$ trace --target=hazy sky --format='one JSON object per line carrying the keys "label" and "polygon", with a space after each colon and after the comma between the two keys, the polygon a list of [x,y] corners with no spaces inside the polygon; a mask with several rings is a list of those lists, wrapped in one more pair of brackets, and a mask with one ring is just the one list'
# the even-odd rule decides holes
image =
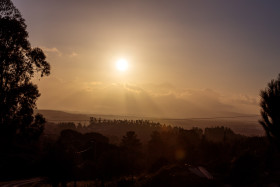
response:
{"label": "hazy sky", "polygon": [[[258,100],[259,91],[265,87],[268,81],[276,77],[280,71],[280,1],[240,0],[225,1],[221,0],[195,0],[191,1],[171,0],[61,0],[12,0],[21,12],[26,21],[29,36],[32,46],[39,46],[44,50],[51,65],[51,75],[36,82],[42,95],[37,103],[39,109],[54,109],[92,113],[171,117],[201,117],[230,115],[234,112],[239,113],[259,113]],[[127,71],[121,72],[115,68],[115,62],[121,58],[125,58],[129,64]]]}

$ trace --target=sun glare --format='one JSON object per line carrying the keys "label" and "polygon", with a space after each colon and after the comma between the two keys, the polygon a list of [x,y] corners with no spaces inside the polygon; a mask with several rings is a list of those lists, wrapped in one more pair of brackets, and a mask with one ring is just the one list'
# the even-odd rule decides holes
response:
{"label": "sun glare", "polygon": [[116,61],[116,66],[117,70],[124,72],[125,71],[128,69],[128,63],[126,59],[120,59]]}

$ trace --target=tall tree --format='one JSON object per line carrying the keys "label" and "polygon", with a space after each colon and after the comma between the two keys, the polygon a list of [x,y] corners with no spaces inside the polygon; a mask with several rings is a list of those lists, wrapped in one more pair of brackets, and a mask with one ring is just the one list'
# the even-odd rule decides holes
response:
{"label": "tall tree", "polygon": [[133,176],[135,173],[140,171],[143,164],[141,164],[142,153],[141,152],[141,143],[136,134],[134,131],[128,131],[125,136],[123,136],[121,143],[121,147],[125,148],[124,149],[122,157],[126,160],[122,167],[127,173],[127,174],[131,174],[133,180]]}
{"label": "tall tree", "polygon": [[269,82],[266,88],[260,92],[261,99],[260,103],[261,109],[261,114],[262,118],[259,122],[263,127],[266,133],[268,138],[273,142],[276,143],[279,148],[280,148],[280,73],[275,81],[274,79]]}
{"label": "tall tree", "polygon": [[32,48],[28,39],[28,33],[26,30],[26,24],[20,13],[10,0],[0,0],[0,127],[3,133],[7,133],[5,130],[13,134],[18,133],[33,136],[37,136],[42,132],[43,128],[44,118],[40,115],[33,116],[33,113],[36,106],[36,101],[40,94],[36,85],[31,82],[31,80],[36,74],[40,74],[41,77],[46,76],[50,74],[50,66],[46,59],[46,57],[40,48]]}
{"label": "tall tree", "polygon": [[136,150],[140,148],[141,144],[140,140],[137,137],[136,133],[133,131],[128,131],[126,134],[126,136],[123,136],[121,144],[122,146],[128,149]]}

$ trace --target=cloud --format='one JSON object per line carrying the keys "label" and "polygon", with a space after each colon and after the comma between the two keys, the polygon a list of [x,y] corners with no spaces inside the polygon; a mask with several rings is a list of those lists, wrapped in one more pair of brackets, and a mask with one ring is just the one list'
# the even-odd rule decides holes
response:
{"label": "cloud", "polygon": [[73,52],[68,56],[71,58],[78,56],[79,55],[75,52]]}
{"label": "cloud", "polygon": [[139,85],[144,88],[145,88],[146,91],[155,96],[167,95],[172,93],[174,92],[178,92],[179,90],[172,85],[173,84],[167,83],[157,84],[153,84],[149,83],[151,84],[147,84]]}
{"label": "cloud", "polygon": [[252,106],[247,109],[249,110],[254,106],[250,104],[252,101],[249,96],[241,98],[240,102],[244,101],[242,105],[237,105],[235,101],[231,98],[226,98],[217,91],[209,89],[179,89],[172,85],[164,84],[143,85],[114,83],[94,82],[86,82],[82,83],[78,80],[63,82],[58,79],[53,79],[48,82],[42,83],[46,87],[38,86],[42,94],[38,102],[38,107],[43,108],[78,111],[88,113],[124,115],[149,116],[153,117],[174,118],[208,117],[225,116],[233,115],[239,112],[246,112],[245,107]]}
{"label": "cloud", "polygon": [[47,56],[53,54],[55,54],[59,56],[62,56],[62,53],[55,47],[51,48],[43,47],[45,46],[41,47],[40,47],[46,54]]}
{"label": "cloud", "polygon": [[128,90],[126,91],[135,92],[133,93],[137,93],[140,94],[138,93],[145,91],[143,89],[135,85],[128,84],[124,84],[124,88]]}
{"label": "cloud", "polygon": [[258,105],[258,98],[256,97],[252,97],[248,95],[244,94],[239,94],[241,95],[236,96],[233,98],[233,102],[236,102],[242,104],[254,105]]}

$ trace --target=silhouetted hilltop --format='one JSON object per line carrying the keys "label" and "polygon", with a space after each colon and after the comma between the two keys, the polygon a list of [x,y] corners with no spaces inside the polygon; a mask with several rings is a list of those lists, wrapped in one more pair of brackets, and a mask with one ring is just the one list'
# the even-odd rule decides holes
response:
{"label": "silhouetted hilltop", "polygon": [[35,113],[39,113],[43,115],[49,123],[50,122],[57,122],[61,121],[62,122],[66,122],[84,120],[89,120],[89,116],[84,114],[78,114],[61,111],[55,110],[36,110]]}
{"label": "silhouetted hilltop", "polygon": [[[190,129],[194,127],[198,127],[204,129],[208,127],[224,126],[232,129],[236,133],[248,136],[263,136],[264,134],[263,128],[258,124],[258,116],[242,114],[228,114],[226,117],[228,118],[200,118],[178,119],[166,119],[146,117],[128,116],[109,115],[95,114],[80,114],[61,111],[53,110],[36,110],[36,112],[43,114],[47,121],[53,123],[73,122],[77,125],[79,123],[86,126],[89,125],[90,117],[93,117],[97,119],[118,120],[140,120],[138,119],[148,120],[157,123],[169,125],[174,126],[181,127],[185,129]],[[99,130],[107,132],[111,130],[107,127],[105,128],[100,127]],[[111,129],[112,131],[116,129]],[[133,128],[129,130],[134,130]]]}

